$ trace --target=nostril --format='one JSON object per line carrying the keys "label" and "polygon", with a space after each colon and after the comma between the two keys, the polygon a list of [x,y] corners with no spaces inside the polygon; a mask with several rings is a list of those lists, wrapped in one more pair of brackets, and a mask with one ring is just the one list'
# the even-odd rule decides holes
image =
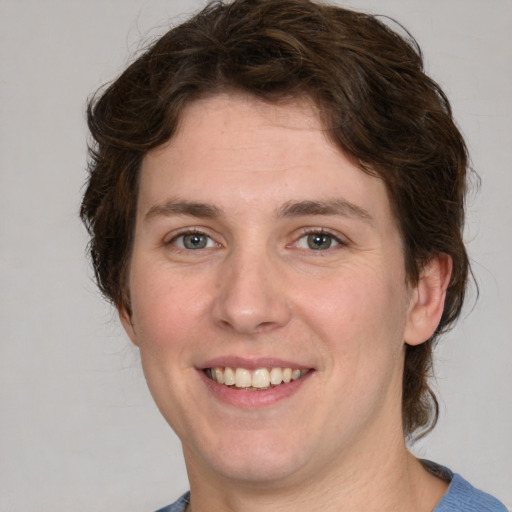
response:
{"label": "nostril", "polygon": [[284,323],[268,321],[257,323],[259,322],[253,322],[247,318],[243,320],[239,319],[233,319],[227,320],[221,319],[217,322],[221,328],[227,330],[232,330],[241,333],[250,335],[270,332],[275,329],[280,327]]}

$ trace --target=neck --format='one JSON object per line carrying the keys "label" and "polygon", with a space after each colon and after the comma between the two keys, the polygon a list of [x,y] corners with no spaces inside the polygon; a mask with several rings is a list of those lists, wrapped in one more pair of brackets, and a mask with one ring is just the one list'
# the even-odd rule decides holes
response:
{"label": "neck", "polygon": [[195,465],[187,464],[191,488],[191,501],[190,512],[205,512],[211,510],[222,510],[228,512],[317,512],[329,510],[348,512],[363,510],[367,512],[406,512],[413,510],[420,512],[430,512],[447,489],[447,484],[428,473],[408,451],[401,433],[390,442],[388,436],[381,436],[387,439],[385,446],[373,446],[371,451],[355,451],[344,459],[344,464],[333,463],[327,465],[313,477],[304,478],[299,472],[291,478],[264,484],[242,481],[227,481],[218,475],[197,471]]}

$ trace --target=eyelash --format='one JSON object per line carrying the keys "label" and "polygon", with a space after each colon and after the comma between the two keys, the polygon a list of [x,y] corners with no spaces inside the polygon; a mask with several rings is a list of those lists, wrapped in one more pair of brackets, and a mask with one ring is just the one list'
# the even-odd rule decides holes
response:
{"label": "eyelash", "polygon": [[[299,237],[291,244],[288,247],[295,245],[297,247],[298,242],[305,237],[312,235],[326,236],[333,240],[336,244],[334,247],[329,247],[323,250],[310,248],[309,249],[314,252],[324,252],[339,246],[341,247],[345,247],[349,244],[347,242],[331,232],[323,228],[304,228],[301,232]],[[189,251],[193,251],[194,249],[183,247],[176,246],[176,241],[189,235],[195,235],[207,237],[212,242],[216,245],[221,246],[212,237],[201,229],[192,227],[175,234],[169,239],[164,240],[164,245],[174,245],[178,250]],[[201,248],[196,248],[196,250],[208,249],[212,247],[199,247]]]}
{"label": "eyelash", "polygon": [[181,238],[183,238],[189,235],[195,235],[207,237],[211,241],[216,245],[219,245],[212,237],[199,228],[195,228],[191,227],[193,228],[188,228],[175,234],[169,239],[164,239],[164,245],[174,245],[178,250],[191,251],[194,249],[188,249],[184,247],[180,247],[176,245],[176,241]]}
{"label": "eyelash", "polygon": [[[301,234],[294,243],[295,246],[301,239],[310,235],[314,235],[327,236],[331,238],[337,244],[333,247],[329,247],[323,251],[317,249],[318,252],[323,252],[327,250],[333,249],[337,247],[345,247],[348,245],[348,241],[343,240],[338,236],[331,232],[323,228],[304,228]],[[311,252],[316,250],[310,248]]]}

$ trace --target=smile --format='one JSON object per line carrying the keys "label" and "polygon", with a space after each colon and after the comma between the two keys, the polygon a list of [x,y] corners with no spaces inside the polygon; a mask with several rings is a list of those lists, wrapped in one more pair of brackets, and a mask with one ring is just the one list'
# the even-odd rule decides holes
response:
{"label": "smile", "polygon": [[218,383],[223,385],[242,389],[248,391],[261,391],[294,381],[299,379],[308,373],[310,369],[299,369],[275,367],[271,368],[259,368],[252,371],[244,368],[215,367],[213,368],[208,368],[204,371],[208,378]]}

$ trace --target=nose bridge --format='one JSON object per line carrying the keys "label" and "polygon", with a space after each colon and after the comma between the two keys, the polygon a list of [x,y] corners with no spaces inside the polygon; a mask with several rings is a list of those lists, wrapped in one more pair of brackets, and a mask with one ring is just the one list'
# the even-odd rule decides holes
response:
{"label": "nose bridge", "polygon": [[219,276],[219,289],[214,310],[217,321],[241,333],[252,334],[284,325],[289,320],[290,310],[286,295],[286,287],[282,286],[279,269],[278,259],[270,254],[266,247],[252,244],[234,249],[224,263]]}

